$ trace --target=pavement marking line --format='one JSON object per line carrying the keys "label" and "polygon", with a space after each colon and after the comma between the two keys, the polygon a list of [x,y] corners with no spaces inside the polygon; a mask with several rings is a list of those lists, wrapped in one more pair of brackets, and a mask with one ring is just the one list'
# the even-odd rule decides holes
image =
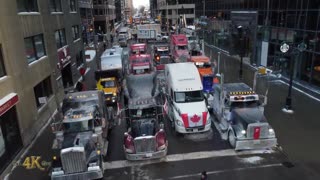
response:
{"label": "pavement marking line", "polygon": [[[251,170],[264,168],[279,167],[283,166],[282,164],[278,163],[276,164],[271,164],[256,166],[250,167],[238,168],[228,169],[212,171],[207,171],[207,175],[211,175],[215,174],[226,173],[230,172],[239,171]],[[197,173],[195,174],[191,174],[176,176],[165,178],[166,179],[182,179],[194,177],[200,177],[201,175],[201,173]],[[165,180],[161,178],[159,179],[154,179],[157,180]]]}
{"label": "pavement marking line", "polygon": [[[308,93],[307,93],[300,89],[294,86],[292,86],[293,89],[306,96],[310,98],[319,102],[320,102],[320,99]],[[289,86],[289,84],[282,80],[274,80],[269,82],[279,82],[286,85],[287,86]]]}
{"label": "pavement marking line", "polygon": [[125,167],[140,166],[154,164],[164,162],[174,162],[187,160],[191,160],[204,159],[217,157],[236,156],[243,155],[264,154],[269,154],[277,152],[273,150],[256,150],[237,152],[235,150],[231,149],[225,149],[227,150],[208,151],[194,152],[190,153],[176,154],[168,155],[165,157],[161,159],[150,160],[140,161],[135,161],[121,160],[108,162],[104,162],[104,170],[110,169],[127,168]]}

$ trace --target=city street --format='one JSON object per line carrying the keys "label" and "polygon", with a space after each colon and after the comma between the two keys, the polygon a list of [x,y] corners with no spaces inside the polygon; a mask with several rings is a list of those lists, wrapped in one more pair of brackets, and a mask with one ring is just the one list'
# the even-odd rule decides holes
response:
{"label": "city street", "polygon": [[[270,103],[267,107],[267,117],[271,118],[271,122],[277,132],[280,144],[285,146],[290,155],[278,148],[274,149],[266,150],[242,151],[236,152],[232,150],[226,141],[221,140],[220,135],[213,125],[209,133],[182,136],[182,135],[177,136],[169,125],[167,118],[165,121],[165,129],[169,143],[169,148],[167,157],[159,160],[150,160],[133,162],[125,160],[122,144],[123,144],[123,135],[126,129],[124,120],[118,122],[118,126],[113,129],[110,135],[108,154],[105,158],[104,169],[104,179],[124,180],[129,179],[133,180],[156,179],[199,179],[201,171],[206,171],[209,179],[269,179],[308,180],[319,179],[319,175],[315,173],[314,169],[310,166],[306,166],[302,163],[294,156],[299,148],[295,146],[295,140],[290,140],[286,137],[286,128],[281,127],[284,121],[276,121],[274,120],[284,115],[279,111],[273,108],[281,108],[280,99],[275,98],[279,92],[275,92],[275,88],[283,87],[282,84],[272,84],[270,96]],[[51,149],[52,141],[54,137],[49,127],[47,127],[21,160],[22,160],[14,170],[11,177],[14,179],[28,178],[29,179],[49,179],[48,173],[50,169],[50,165],[44,162],[51,162],[52,153]],[[36,166],[32,169],[27,169],[23,164],[26,158],[31,156],[40,156],[41,160],[39,162],[40,166]],[[302,94],[299,98],[306,98]],[[127,47],[124,51],[128,51]]]}

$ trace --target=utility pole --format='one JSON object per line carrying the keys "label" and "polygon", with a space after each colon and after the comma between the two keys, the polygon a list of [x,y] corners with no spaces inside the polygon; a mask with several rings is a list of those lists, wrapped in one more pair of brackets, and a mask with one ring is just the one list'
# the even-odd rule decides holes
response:
{"label": "utility pole", "polygon": [[203,0],[203,16],[205,16],[205,10],[206,2],[207,1]]}

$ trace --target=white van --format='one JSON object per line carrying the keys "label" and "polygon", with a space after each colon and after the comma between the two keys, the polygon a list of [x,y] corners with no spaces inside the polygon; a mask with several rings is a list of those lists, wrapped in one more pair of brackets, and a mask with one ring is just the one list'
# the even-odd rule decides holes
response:
{"label": "white van", "polygon": [[121,35],[125,35],[127,38],[127,40],[131,39],[131,35],[130,30],[128,27],[122,27],[121,29],[120,27],[119,33],[119,37]]}
{"label": "white van", "polygon": [[176,133],[190,133],[205,132],[210,130],[211,126],[211,120],[210,115],[208,111],[203,93],[203,88],[200,77],[199,73],[194,63],[182,63],[166,64],[165,67],[166,91],[166,102],[164,108],[164,110],[167,115],[172,123],[172,127],[175,129]]}

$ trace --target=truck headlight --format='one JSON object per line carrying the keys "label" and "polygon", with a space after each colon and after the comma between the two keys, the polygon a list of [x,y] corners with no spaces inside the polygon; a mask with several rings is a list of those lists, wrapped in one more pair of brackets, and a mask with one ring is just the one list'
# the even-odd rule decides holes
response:
{"label": "truck headlight", "polygon": [[270,135],[274,135],[275,134],[274,129],[270,128],[269,129],[269,133]]}
{"label": "truck headlight", "polygon": [[113,96],[117,96],[117,93],[113,93]]}
{"label": "truck headlight", "polygon": [[241,130],[241,134],[244,135],[246,135],[246,130]]}
{"label": "truck headlight", "polygon": [[176,120],[176,124],[179,126],[183,127],[184,125],[182,121],[180,120]]}

